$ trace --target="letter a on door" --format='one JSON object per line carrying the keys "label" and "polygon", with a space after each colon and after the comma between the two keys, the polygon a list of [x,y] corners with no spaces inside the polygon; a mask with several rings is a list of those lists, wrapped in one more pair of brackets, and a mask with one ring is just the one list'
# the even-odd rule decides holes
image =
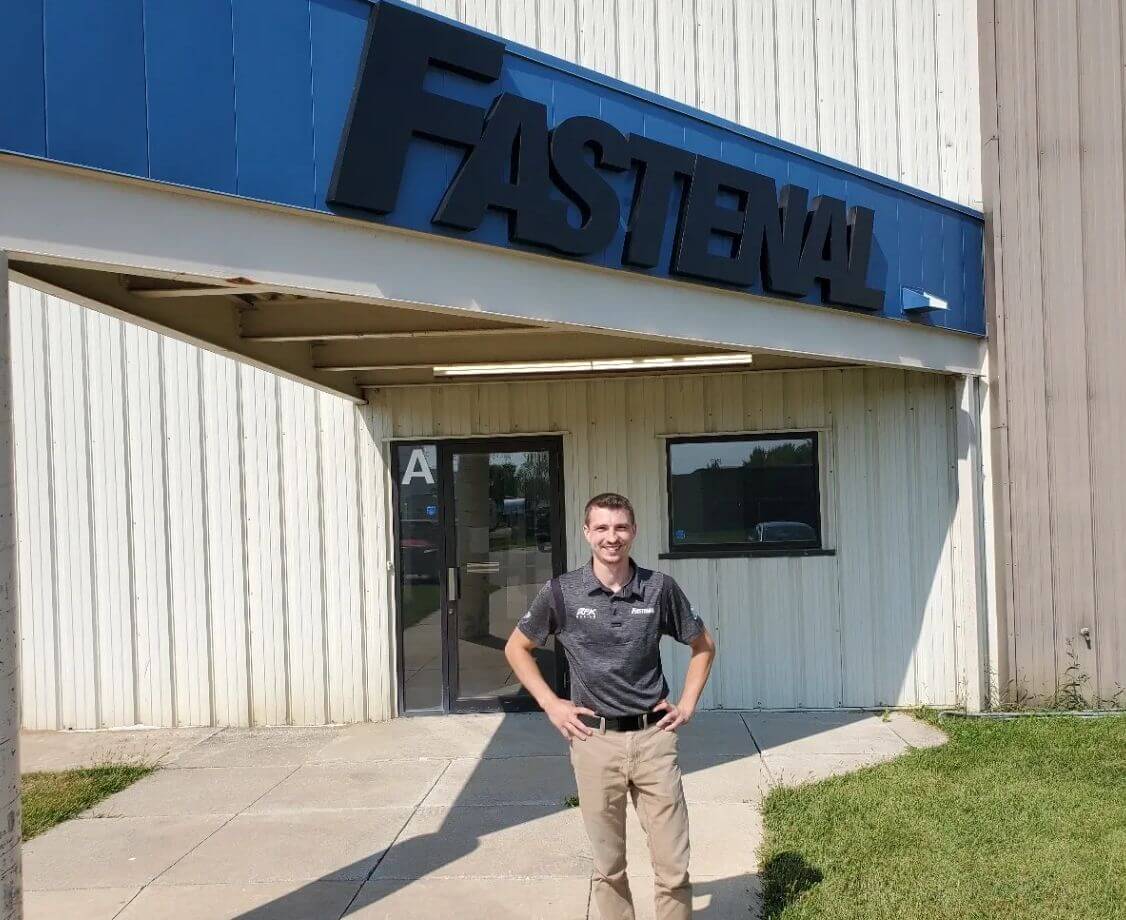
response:
{"label": "letter a on door", "polygon": [[412,451],[402,479],[402,485],[409,485],[414,478],[421,477],[427,485],[434,485],[435,481],[432,471],[425,457],[424,449],[415,447]]}

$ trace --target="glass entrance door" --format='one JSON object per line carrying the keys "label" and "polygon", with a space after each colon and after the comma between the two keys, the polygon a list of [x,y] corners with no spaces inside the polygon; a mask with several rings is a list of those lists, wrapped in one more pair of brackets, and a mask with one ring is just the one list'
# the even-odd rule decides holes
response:
{"label": "glass entrance door", "polygon": [[[502,652],[508,637],[543,583],[562,570],[565,558],[562,533],[561,438],[507,438],[396,446],[397,517],[402,704],[405,710],[481,711],[534,709],[536,704],[515,679]],[[535,652],[544,677],[558,689],[563,690],[562,658],[550,647]]]}

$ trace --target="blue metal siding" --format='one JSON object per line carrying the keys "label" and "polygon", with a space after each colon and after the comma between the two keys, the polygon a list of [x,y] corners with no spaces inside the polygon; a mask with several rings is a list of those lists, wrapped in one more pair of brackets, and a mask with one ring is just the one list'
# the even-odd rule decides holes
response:
{"label": "blue metal siding", "polygon": [[0,94],[0,149],[16,150],[37,156],[46,156],[46,119],[43,56],[43,2],[27,2],[9,4],[5,10],[0,28],[0,86],[6,88]]}
{"label": "blue metal siding", "polygon": [[321,204],[325,201],[335,162],[340,139],[351,98],[351,88],[356,80],[370,5],[352,0],[318,0],[311,5],[311,43],[312,89],[315,172],[315,201]]}
{"label": "blue metal siding", "polygon": [[[0,149],[280,204],[327,211],[325,196],[357,74],[370,3],[366,0],[199,0],[176,4],[144,0],[25,0],[5,8],[0,34],[0,66],[8,80],[0,133]],[[509,43],[499,84],[485,85],[437,71],[428,78],[431,89],[487,107],[499,91],[510,91],[546,104],[551,125],[575,114],[596,115],[624,132],[638,133],[808,188],[811,195],[829,194],[877,212],[868,283],[886,288],[885,317],[984,334],[981,217],[969,210],[535,52]],[[459,150],[417,139],[408,160],[398,208],[384,223],[510,248],[505,217],[494,212],[472,233],[441,229],[430,222],[438,202],[461,158]],[[899,304],[903,286],[925,290],[948,301],[950,310],[908,317]],[[632,197],[632,174],[608,175],[620,197],[624,224]],[[661,267],[647,273],[662,276],[671,252],[676,216],[670,201]],[[609,248],[587,261],[616,267],[624,236],[624,225]]]}
{"label": "blue metal siding", "polygon": [[[143,8],[140,0],[52,0],[46,3],[44,21],[45,107],[47,123],[47,156],[51,159],[139,176],[149,176]],[[19,83],[10,91],[19,92]]]}
{"label": "blue metal siding", "polygon": [[309,208],[315,207],[314,190],[312,82],[310,56],[310,5],[308,0],[235,0],[234,5],[234,43],[237,151],[238,155],[238,192],[240,196]]}
{"label": "blue metal siding", "polygon": [[[170,3],[165,0],[145,0],[145,51],[149,121],[150,177],[157,180],[234,194],[237,190],[232,20],[231,0],[194,0],[190,3]],[[192,80],[184,80],[184,74],[192,74]]]}

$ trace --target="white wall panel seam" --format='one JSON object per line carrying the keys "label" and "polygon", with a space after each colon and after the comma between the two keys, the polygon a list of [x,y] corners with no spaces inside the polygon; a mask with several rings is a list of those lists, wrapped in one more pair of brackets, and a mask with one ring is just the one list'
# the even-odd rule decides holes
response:
{"label": "white wall panel seam", "polygon": [[170,471],[167,444],[168,440],[165,349],[168,340],[162,336],[157,339],[157,360],[156,381],[158,389],[157,403],[159,420],[160,458],[162,505],[165,525],[162,535],[164,551],[164,571],[167,606],[165,613],[167,622],[171,718],[172,728],[179,725],[179,700],[175,613],[175,608],[172,579],[172,554],[169,530],[171,515],[169,488]]}
{"label": "white wall panel seam", "polygon": [[612,0],[613,10],[613,21],[615,38],[614,45],[614,75],[620,74],[622,69],[621,65],[622,29],[622,20],[620,6],[621,0]]}
{"label": "white wall panel seam", "polygon": [[901,107],[898,80],[900,71],[899,64],[900,51],[898,41],[898,27],[897,18],[898,4],[892,3],[887,5],[890,11],[891,23],[892,53],[895,81],[894,105],[896,148],[896,174],[894,178],[901,181],[904,174]]}
{"label": "white wall panel seam", "polygon": [[94,495],[91,427],[92,423],[90,401],[91,378],[88,351],[88,326],[91,314],[84,310],[79,313],[80,378],[83,382],[82,391],[82,410],[85,423],[85,435],[82,457],[86,472],[86,497],[91,531],[86,561],[89,571],[91,605],[90,605],[93,678],[94,727],[103,727],[102,669],[99,621],[97,547],[94,537],[95,532],[94,517],[96,510]]}
{"label": "white wall panel seam", "polygon": [[[1090,419],[1092,404],[1091,394],[1096,393],[1092,366],[1091,327],[1092,323],[1088,317],[1089,307],[1095,296],[1087,290],[1088,279],[1085,271],[1081,280],[1083,293],[1081,307],[1084,316],[1083,327],[1084,374],[1087,398],[1085,404],[1087,419],[1085,424],[1088,446],[1088,501],[1092,512],[1090,516],[1090,531],[1092,574],[1091,640],[1095,673],[1091,677],[1097,696],[1103,684],[1100,635],[1100,593],[1098,589],[1100,545],[1097,532],[1096,459],[1097,433]],[[1077,107],[1076,124],[1081,130],[1079,153],[1077,160],[1078,176],[1076,182],[1082,199],[1083,176],[1088,164],[1083,154],[1082,135],[1084,96],[1082,90],[1083,70],[1080,62],[1084,61],[1083,33],[1078,2],[1075,7],[1077,60],[1076,73],[1076,99]],[[1080,234],[1085,229],[1080,222]],[[1120,73],[1123,63],[1119,60]]]}
{"label": "white wall panel seam", "polygon": [[[839,548],[843,523],[839,477],[841,473],[840,427],[843,413],[837,411],[838,401],[843,401],[844,383],[844,372],[838,370],[826,371],[827,379],[832,381],[831,393],[827,401],[828,423],[830,427],[828,434],[832,452],[832,474],[827,484],[827,489],[833,505],[834,531],[834,549]],[[844,609],[842,583],[843,567],[838,557],[835,580],[837,607],[836,613],[838,678],[836,692],[836,703],[838,707],[844,705],[846,679],[845,675],[844,630]]]}
{"label": "white wall panel seam", "polygon": [[237,367],[234,376],[238,473],[238,484],[242,567],[242,608],[244,632],[246,699],[247,726],[255,726],[254,703],[254,680],[252,618],[250,599],[250,569],[248,526],[248,508],[245,485],[247,473],[245,450],[245,429],[242,375]]}
{"label": "white wall panel seam", "polygon": [[293,713],[292,669],[290,645],[290,618],[287,550],[287,516],[285,512],[285,485],[286,481],[285,454],[282,441],[284,428],[283,421],[281,379],[276,377],[271,382],[273,386],[275,422],[275,447],[278,465],[278,491],[274,499],[278,511],[280,558],[279,585],[281,596],[282,634],[281,638],[285,705],[285,725],[294,724]]}
{"label": "white wall panel seam", "polygon": [[[958,405],[955,385],[949,381],[944,394],[948,424],[949,486],[955,501],[955,507],[962,499],[957,464],[958,439],[957,428],[957,419]],[[961,706],[967,703],[964,691],[966,682],[962,678],[965,663],[961,638],[962,624],[961,619],[955,614],[954,621],[954,642],[953,646],[954,668],[954,678],[958,696],[957,703]],[[958,541],[960,537],[954,528],[950,528],[947,539],[951,546],[951,557],[957,560],[959,553]],[[952,572],[950,582],[951,596],[956,606],[959,596],[957,577]]]}
{"label": "white wall panel seam", "polygon": [[819,76],[818,51],[818,13],[816,3],[810,8],[813,20],[809,34],[811,46],[812,80],[814,99],[814,136],[816,140],[816,149],[823,150],[825,140],[823,128],[823,114],[819,90],[820,85]]}
{"label": "white wall panel seam", "polygon": [[50,370],[52,352],[47,320],[47,295],[39,295],[39,304],[42,335],[42,356],[44,372],[44,384],[43,389],[46,456],[49,541],[50,550],[52,635],[54,660],[55,719],[57,728],[71,728],[66,723],[63,701],[63,667],[60,631],[61,627],[59,608],[59,561],[56,514],[56,482],[57,478],[55,440],[55,426]]}
{"label": "white wall panel seam", "polygon": [[138,591],[135,560],[135,513],[132,484],[132,473],[130,409],[128,378],[128,354],[126,346],[126,323],[117,323],[117,329],[120,351],[120,367],[122,386],[122,402],[123,472],[124,477],[127,523],[126,545],[128,572],[130,642],[132,678],[132,700],[133,724],[140,724],[140,690],[137,595]]}
{"label": "white wall panel seam", "polygon": [[[993,437],[1000,439],[999,451],[1003,474],[1003,497],[999,513],[1001,538],[998,544],[1003,556],[997,560],[1001,567],[995,574],[1001,581],[1000,593],[1004,606],[1001,628],[1005,645],[1006,672],[997,676],[998,682],[1015,676],[1017,664],[1014,582],[1012,577],[1013,541],[1012,503],[1008,493],[1012,477],[1010,470],[1013,450],[1009,429],[1009,389],[1006,327],[1004,317],[1005,288],[1003,228],[1005,217],[1002,207],[991,207],[990,218],[992,226],[993,288],[986,291],[987,303],[992,299],[993,303],[988,315],[991,339],[996,360],[992,368],[998,390],[996,403],[1001,411]],[[988,90],[980,95],[990,105],[986,117],[992,133],[983,143],[992,145],[995,152],[990,158],[984,159],[981,198],[985,200],[984,164],[991,161],[995,171],[989,178],[990,198],[998,197],[1002,182],[1002,165],[1000,131],[998,112],[1000,105],[998,90],[999,68],[996,11],[994,0],[982,0],[983,6],[988,5],[989,33],[984,44],[984,51],[989,55]],[[998,686],[999,694],[1005,694],[1007,686]]]}
{"label": "white wall panel seam", "polygon": [[323,423],[320,398],[314,395],[313,404],[314,451],[316,497],[317,501],[317,524],[320,534],[317,559],[317,565],[319,585],[319,611],[321,626],[322,661],[321,678],[324,687],[323,700],[323,718],[326,724],[332,722],[332,702],[330,698],[332,686],[328,604],[326,569],[326,543],[327,531],[325,519],[325,494],[323,478],[323,463],[321,439]]}
{"label": "white wall panel seam", "polygon": [[[1052,632],[1052,645],[1051,654],[1053,675],[1059,675],[1061,670],[1058,656],[1059,624],[1054,608],[1054,601],[1057,595],[1056,549],[1054,540],[1048,540],[1048,569],[1051,592],[1050,597]],[[1048,522],[1054,520],[1053,506],[1054,497],[1051,485],[1053,474],[1051,463],[1051,451],[1045,447],[1047,496],[1046,497]],[[1047,371],[1046,337],[1048,333],[1046,321],[1044,317],[1045,304],[1042,296],[1040,302],[1040,316],[1042,352],[1038,357],[1039,364]],[[1039,41],[1038,7],[1033,4],[1031,19],[1032,40],[1031,45],[1035,60]],[[1040,85],[1040,70],[1035,61],[1032,68],[1033,82],[1033,98],[1038,103],[1042,96]],[[1040,105],[1036,103],[1033,107],[1036,141],[1039,148],[1042,139],[1040,129]],[[1037,206],[1037,238],[1042,242],[1044,235],[1044,208]],[[1046,371],[1043,376],[1043,400],[1046,407],[1050,405],[1050,375]],[[1043,185],[1042,170],[1037,169],[1037,195],[1038,203],[1043,200]],[[1039,286],[1042,292],[1046,284],[1044,260],[1041,256],[1039,260],[1040,275]],[[1045,425],[1051,426],[1045,418]]]}
{"label": "white wall panel seam", "polygon": [[859,165],[863,166],[861,155],[861,124],[859,100],[860,86],[858,62],[861,54],[861,50],[858,43],[856,26],[857,18],[857,0],[850,0],[851,20],[851,44],[853,83],[854,107],[855,116],[853,126],[855,150],[855,162]]}
{"label": "white wall panel seam", "polygon": [[208,504],[209,488],[207,453],[206,395],[204,385],[203,349],[198,349],[195,355],[197,374],[197,404],[199,435],[198,454],[200,466],[201,488],[201,523],[203,543],[203,601],[205,606],[204,617],[206,633],[206,660],[209,724],[215,725],[217,715],[215,690],[216,684],[214,641],[214,619],[211,564],[208,556],[211,538]]}
{"label": "white wall panel seam", "polygon": [[694,99],[684,101],[697,108],[701,108],[701,88],[704,78],[701,68],[702,67],[699,38],[701,25],[698,4],[698,0],[690,0],[690,7],[692,16],[691,31],[695,74]]}
{"label": "white wall panel seam", "polygon": [[745,123],[745,101],[742,97],[743,81],[743,71],[742,56],[739,49],[740,19],[741,0],[734,0],[731,7],[731,43],[733,63],[733,98],[731,107],[734,113],[732,120],[741,123]]}
{"label": "white wall panel seam", "polygon": [[781,121],[781,94],[778,89],[780,85],[778,46],[779,42],[778,25],[778,0],[770,0],[771,5],[772,47],[772,58],[774,77],[774,121],[775,131],[778,131]]}

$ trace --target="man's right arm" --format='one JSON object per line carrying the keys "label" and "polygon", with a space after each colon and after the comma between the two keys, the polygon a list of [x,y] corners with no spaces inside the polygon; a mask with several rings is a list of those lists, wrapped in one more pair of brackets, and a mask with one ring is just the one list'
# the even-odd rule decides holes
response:
{"label": "man's right arm", "polygon": [[594,732],[579,719],[580,714],[596,715],[591,710],[577,706],[570,701],[561,699],[552,689],[544,678],[532,653],[548,636],[558,630],[558,621],[552,606],[552,593],[549,582],[541,590],[525,615],[514,629],[505,646],[505,655],[517,679],[533,697],[550,720],[565,738],[584,738]]}

